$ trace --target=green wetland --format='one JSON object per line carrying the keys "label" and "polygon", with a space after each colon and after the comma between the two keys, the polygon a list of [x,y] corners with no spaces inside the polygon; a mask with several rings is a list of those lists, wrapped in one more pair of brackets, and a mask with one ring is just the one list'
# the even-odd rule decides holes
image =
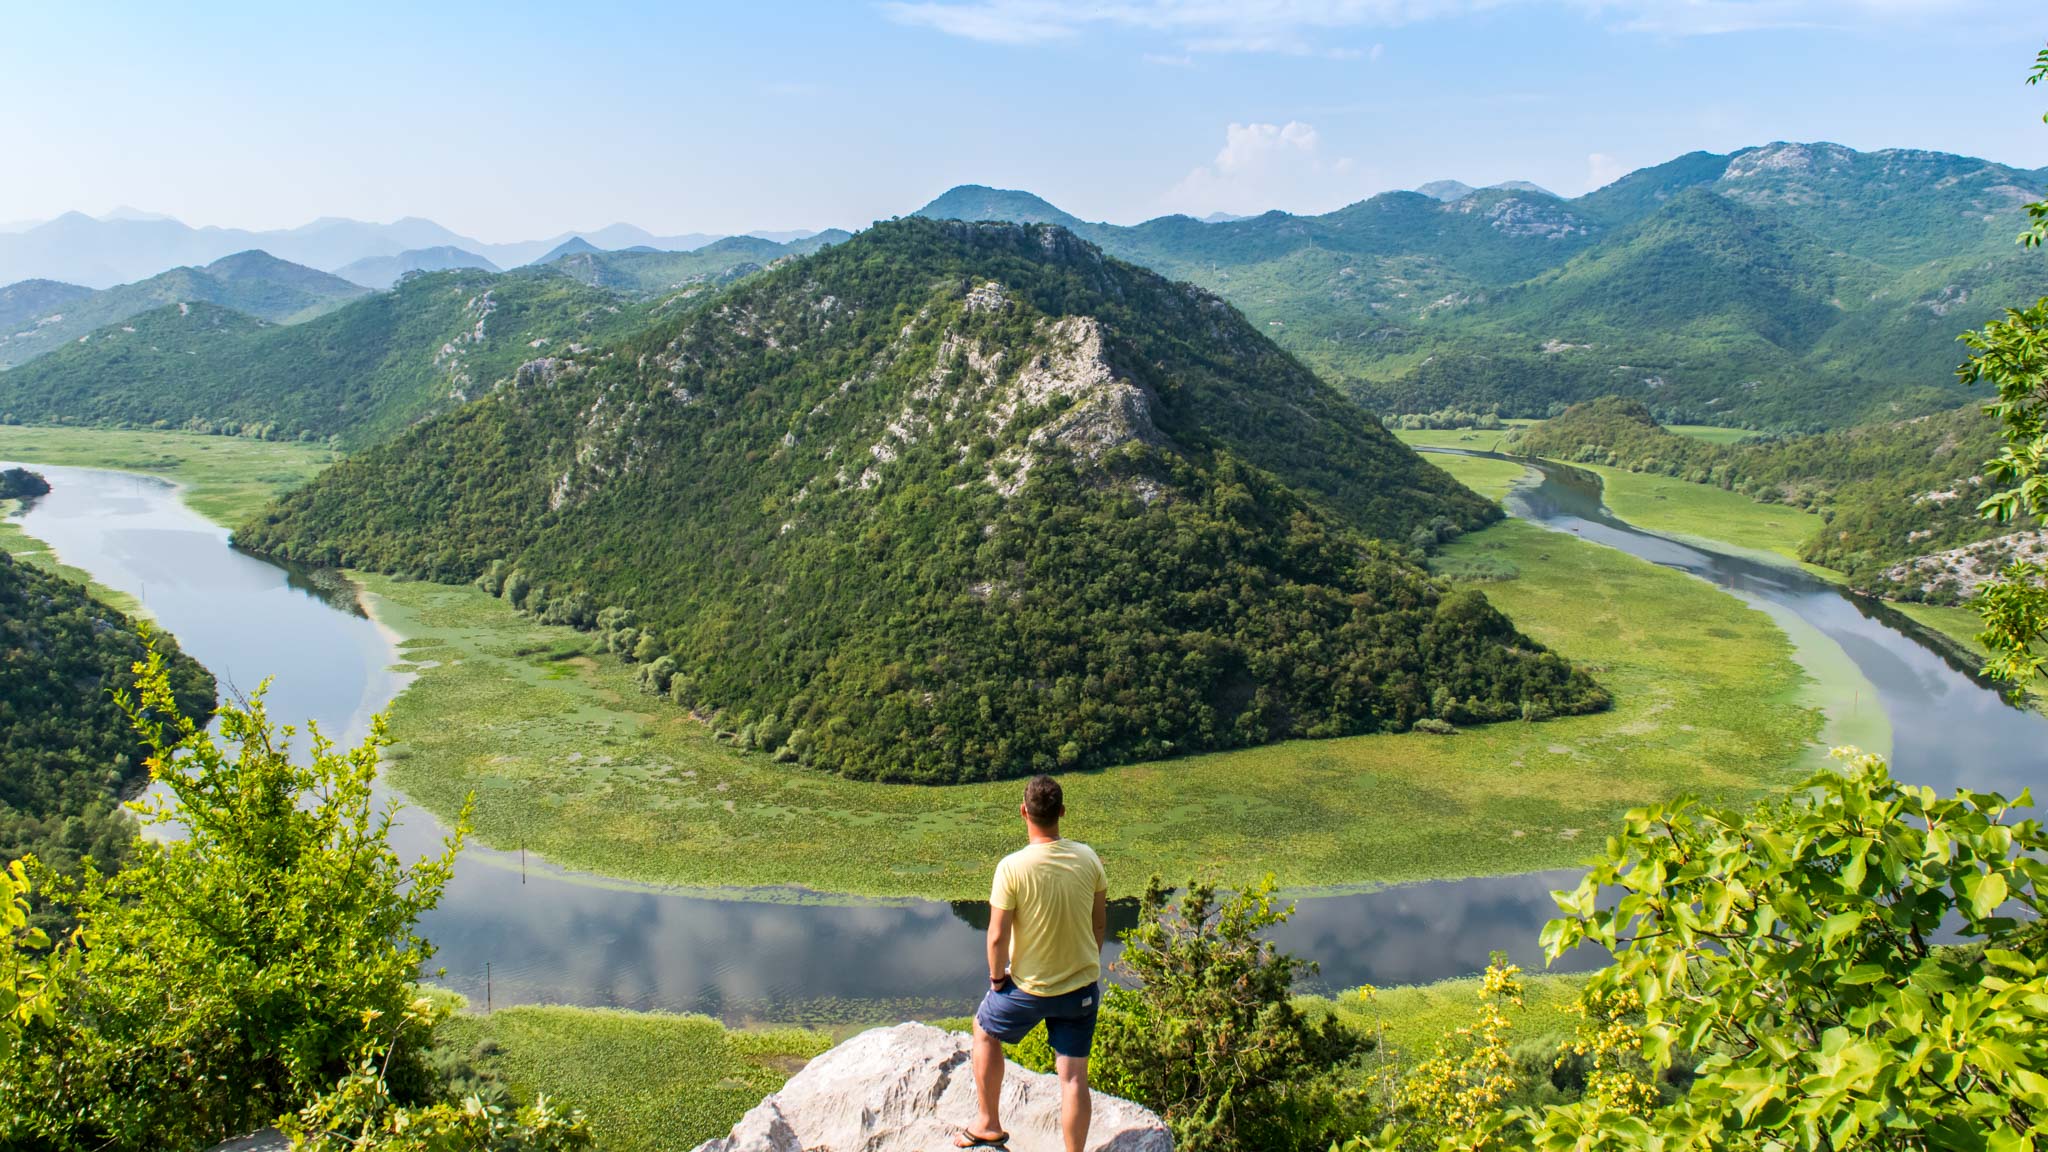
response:
{"label": "green wetland", "polygon": [[[450,987],[489,1005],[559,1002],[706,1012],[728,1021],[837,1022],[957,1013],[971,997],[985,861],[1010,847],[1010,785],[921,788],[849,781],[733,750],[679,709],[640,694],[629,669],[571,629],[540,626],[472,588],[366,577],[367,618],[336,611],[299,577],[221,547],[222,533],[148,479],[51,470],[82,504],[46,498],[20,527],[114,589],[139,594],[195,655],[246,689],[265,671],[319,686],[318,698],[273,699],[273,710],[344,732],[394,692],[389,780],[410,804],[399,830],[409,851],[423,849],[466,793],[476,793],[478,835],[428,928]],[[1737,798],[1786,783],[1821,742],[1889,747],[1887,716],[1937,709],[1970,715],[1997,774],[2039,731],[1927,651],[1789,566],[1716,554],[1618,524],[1561,470],[1532,485],[1524,462],[1441,455],[1445,466],[1519,515],[1448,544],[1434,562],[1443,577],[1477,583],[1534,638],[1591,668],[1617,701],[1605,714],[1457,731],[1300,742],[1070,776],[1075,832],[1103,848],[1119,895],[1136,891],[1150,875],[1266,873],[1307,898],[1281,941],[1324,962],[1323,989],[1424,982],[1477,970],[1491,946],[1530,948],[1565,870],[1590,848],[1580,838],[1632,805],[1690,790]],[[262,588],[197,580],[183,601],[145,587],[108,542],[133,529],[197,571],[225,563]],[[252,659],[247,618],[271,602],[296,616],[262,629],[286,640]],[[1898,749],[1902,766],[1954,763],[1917,747]]]}

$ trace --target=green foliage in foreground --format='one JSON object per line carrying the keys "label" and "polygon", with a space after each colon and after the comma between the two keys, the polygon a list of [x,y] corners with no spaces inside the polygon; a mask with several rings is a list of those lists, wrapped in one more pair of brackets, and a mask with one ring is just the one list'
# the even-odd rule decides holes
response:
{"label": "green foliage in foreground", "polygon": [[[1980,507],[1985,514],[2005,525],[2024,516],[2048,521],[2048,296],[2028,308],[2008,310],[2005,317],[1963,337],[1973,354],[1957,373],[1965,383],[1990,383],[1998,389],[1998,397],[1989,410],[1999,417],[2005,442],[2000,454],[1986,465],[1991,478],[2008,487],[1986,499]],[[1994,654],[1986,670],[2016,685],[2027,686],[2048,674],[2048,563],[2014,563],[1979,598],[1986,629],[1978,639]],[[2038,248],[2048,237],[2048,199],[2028,206],[2030,227],[2019,239],[2026,248]],[[2048,79],[2048,49],[2043,49],[2026,81],[2030,86]]]}
{"label": "green foliage in foreground", "polygon": [[1281,952],[1259,934],[1288,919],[1293,907],[1278,905],[1271,878],[1229,897],[1219,898],[1213,883],[1192,882],[1178,900],[1155,879],[1142,899],[1139,924],[1125,935],[1119,965],[1137,987],[1112,988],[1105,999],[1090,1075],[1095,1087],[1155,1108],[1173,1130],[1176,1148],[1189,1152],[1239,1149],[1323,1149],[1346,1129],[1346,1097],[1325,1070],[1350,1060],[1367,1047],[1365,1038],[1334,1016],[1304,1013],[1291,999],[1293,980],[1314,967]]}
{"label": "green foliage in foreground", "polygon": [[1517,434],[1509,450],[1576,463],[1604,465],[1712,486],[1819,514],[1825,522],[1798,547],[1799,559],[1845,573],[1856,586],[1891,595],[1954,601],[1955,587],[1911,573],[1898,580],[1886,574],[1892,566],[1914,557],[1985,540],[2015,529],[1992,526],[1975,514],[1977,476],[1999,445],[1996,427],[1976,405],[1914,420],[1771,441],[1724,444],[1674,434],[1657,424],[1644,404],[1615,396],[1584,403]]}
{"label": "green foliage in foreground", "polygon": [[[508,1108],[472,1095],[457,1103],[446,1101],[410,1108],[394,1100],[389,1079],[392,1042],[366,1042],[354,1067],[330,1090],[295,1113],[281,1118],[278,1127],[290,1138],[292,1152],[570,1152],[592,1146],[592,1134],[581,1112],[562,1112],[543,1094],[524,1106]],[[399,1020],[396,1035],[408,1030],[431,1032],[437,1013],[430,1000],[421,998]]]}
{"label": "green foliage in foreground", "polygon": [[1064,231],[911,220],[885,224],[740,286],[710,306],[595,357],[523,368],[514,385],[339,465],[236,533],[241,546],[294,560],[472,580],[546,622],[602,629],[608,646],[646,666],[646,691],[710,713],[749,748],[852,778],[945,784],[1096,767],[1287,739],[1404,731],[1420,719],[1473,723],[1600,711],[1611,701],[1590,678],[1518,631],[1474,589],[1447,592],[1381,539],[1428,544],[1498,518],[1499,511],[1408,450],[1212,296],[1109,259]]}
{"label": "green foliage in foreground", "polygon": [[[130,682],[128,670],[145,655],[146,640],[131,620],[89,596],[86,588],[0,553],[0,728],[0,861],[35,854],[49,868],[72,875],[89,860],[106,870],[120,865],[134,836],[134,823],[122,809],[121,801],[147,778],[144,747],[113,695]],[[202,725],[212,711],[216,692],[213,678],[166,638],[156,637],[179,713]]]}
{"label": "green foliage in foreground", "polygon": [[[2033,819],[2012,819],[2032,801],[1964,792],[1951,799],[1894,781],[1882,759],[1842,749],[1845,769],[1819,773],[1791,797],[1746,812],[1683,802],[1632,811],[1575,890],[1557,894],[1565,916],[1544,931],[1550,956],[1589,944],[1612,951],[1615,962],[1588,983],[1588,1004],[1627,1004],[1626,1015],[1603,1016],[1654,1071],[1685,1059],[1694,1077],[1675,1101],[1654,1103],[1622,1075],[1563,1106],[1479,1112],[1457,1130],[1395,1123],[1351,1149],[1538,1149],[2031,1149],[2048,1097],[2048,982],[2037,924],[2048,837]],[[1932,944],[1944,926],[1959,934],[1963,947]]]}
{"label": "green foliage in foreground", "polygon": [[407,863],[385,842],[390,816],[374,811],[371,786],[383,737],[381,721],[361,747],[339,753],[313,729],[308,762],[293,763],[290,728],[273,726],[257,699],[219,712],[221,743],[183,714],[161,653],[136,664],[137,694],[120,702],[152,754],[148,767],[165,794],[146,809],[152,821],[180,829],[180,840],[138,846],[122,872],[50,885],[45,897],[77,919],[78,931],[52,954],[33,955],[35,941],[16,932],[0,938],[0,973],[32,962],[45,976],[56,1010],[29,1020],[0,1055],[0,1146],[75,1152],[199,1147],[267,1124],[281,1112],[305,1106],[352,1069],[369,1046],[382,1044],[383,1075],[401,1099],[417,1099],[432,1087],[417,1033],[387,1036],[380,1024],[416,1012],[412,982],[432,949],[415,931],[416,918],[435,903],[452,867],[455,842],[442,857]]}

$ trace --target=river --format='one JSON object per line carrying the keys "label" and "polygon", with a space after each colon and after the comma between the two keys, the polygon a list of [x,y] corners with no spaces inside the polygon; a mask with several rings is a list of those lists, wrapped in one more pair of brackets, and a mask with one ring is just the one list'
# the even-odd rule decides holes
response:
{"label": "river", "polygon": [[[482,1004],[561,1003],[704,1012],[737,1023],[771,1020],[871,1020],[967,1012],[982,989],[982,906],[929,901],[796,902],[785,899],[727,899],[568,873],[541,861],[472,846],[465,850],[440,905],[422,924],[438,948],[439,981]],[[188,509],[168,483],[136,474],[37,464],[54,489],[15,517],[25,530],[102,584],[131,594],[228,688],[246,690],[273,676],[269,712],[279,719],[314,718],[327,734],[350,741],[403,685],[391,636],[319,581],[232,550],[226,531]],[[1959,785],[2013,792],[2040,779],[2048,719],[2010,707],[1875,609],[1791,567],[1691,546],[1632,528],[1607,513],[1585,473],[1545,467],[1507,499],[1512,514],[1696,574],[1785,620],[1803,621],[1842,649],[1874,686],[1895,731],[1894,757],[1909,778],[1945,789]],[[1547,892],[1576,881],[1568,871],[1404,885],[1363,893],[1304,898],[1293,920],[1272,934],[1282,948],[1319,962],[1321,989],[1414,983],[1477,972],[1497,948],[1531,969],[1542,964],[1536,935],[1555,911]],[[414,856],[434,850],[442,829],[429,813],[407,808],[394,835],[400,850]]]}

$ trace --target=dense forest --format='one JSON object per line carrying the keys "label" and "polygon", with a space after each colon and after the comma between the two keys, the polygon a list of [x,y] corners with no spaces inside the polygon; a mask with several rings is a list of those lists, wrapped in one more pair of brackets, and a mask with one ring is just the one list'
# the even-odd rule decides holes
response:
{"label": "dense forest", "polygon": [[646,322],[646,313],[550,269],[526,269],[500,274],[466,269],[408,276],[393,292],[373,294],[307,323],[275,327],[223,306],[198,302],[169,304],[0,374],[0,420],[182,428],[279,438],[335,438],[348,447],[368,444],[483,393],[529,358],[574,344],[612,339]]}
{"label": "dense forest", "polygon": [[1801,548],[1805,560],[1844,572],[1859,587],[1903,598],[1953,599],[1953,588],[1888,577],[1887,572],[1902,561],[2033,527],[2031,520],[2004,526],[1985,520],[1975,509],[1988,490],[1983,487],[1982,464],[1998,452],[2000,427],[1976,404],[1913,420],[1876,424],[1817,435],[1723,445],[1669,433],[1639,401],[1610,397],[1583,404],[1517,434],[1509,450],[1531,455],[1662,474],[1733,490],[1762,501],[1786,504],[1822,514],[1826,526]]}
{"label": "dense forest", "polygon": [[535,361],[495,394],[340,464],[236,533],[239,545],[284,557],[483,583],[546,621],[604,628],[611,645],[644,663],[647,687],[708,711],[752,746],[853,776],[941,782],[1110,763],[1281,739],[1549,715],[1605,706],[1591,679],[1521,635],[1475,591],[1449,594],[1410,562],[1407,549],[1496,519],[1499,510],[1408,450],[1214,296],[1113,260],[1059,228],[904,221],[889,223],[738,287],[711,305],[596,355]]}
{"label": "dense forest", "polygon": [[[140,740],[114,702],[113,691],[132,687],[131,667],[145,655],[144,641],[133,622],[88,596],[84,588],[0,553],[0,861],[32,853],[60,871],[73,871],[88,856],[104,869],[121,862],[135,828],[120,807],[122,797],[146,778]],[[170,659],[170,674],[180,708],[197,721],[211,715],[216,692],[212,677],[194,661],[182,656],[169,636],[157,635],[154,642]]]}

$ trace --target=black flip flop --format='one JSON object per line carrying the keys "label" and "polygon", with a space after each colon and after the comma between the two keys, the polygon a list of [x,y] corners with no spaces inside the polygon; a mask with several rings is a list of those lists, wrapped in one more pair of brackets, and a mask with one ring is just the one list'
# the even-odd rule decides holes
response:
{"label": "black flip flop", "polygon": [[1011,1134],[1003,1132],[991,1137],[985,1137],[963,1128],[958,1134],[970,1142],[962,1144],[957,1137],[952,1146],[959,1149],[994,1148],[1006,1147]]}

